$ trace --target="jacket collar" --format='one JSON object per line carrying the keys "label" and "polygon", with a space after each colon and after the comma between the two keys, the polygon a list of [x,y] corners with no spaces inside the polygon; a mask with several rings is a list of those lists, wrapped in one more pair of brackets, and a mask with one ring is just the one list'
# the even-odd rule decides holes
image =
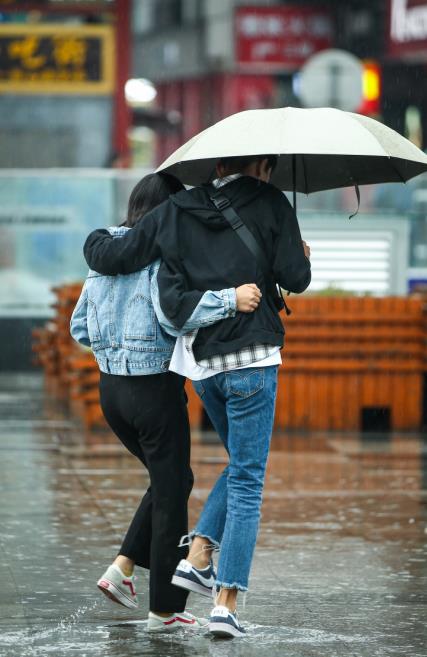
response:
{"label": "jacket collar", "polygon": [[218,178],[213,181],[212,184],[216,189],[218,189],[244,176],[240,173],[236,173],[222,178]]}

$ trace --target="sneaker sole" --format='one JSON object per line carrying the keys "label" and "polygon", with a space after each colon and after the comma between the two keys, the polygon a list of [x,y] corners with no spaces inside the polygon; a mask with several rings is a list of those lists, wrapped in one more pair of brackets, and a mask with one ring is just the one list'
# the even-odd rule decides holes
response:
{"label": "sneaker sole", "polygon": [[[97,582],[97,586],[102,593],[107,596],[110,600],[128,608],[134,609],[138,607],[138,603],[134,601],[124,594],[116,587],[114,583],[103,578]],[[108,587],[102,585],[102,582],[108,582]]]}
{"label": "sneaker sole", "polygon": [[162,632],[167,633],[171,633],[175,632],[180,629],[188,630],[192,632],[203,631],[207,630],[208,625],[203,625],[180,623],[176,623],[170,626],[160,626],[151,628],[147,625],[146,631],[150,633],[160,633]]}
{"label": "sneaker sole", "polygon": [[195,626],[191,625],[187,625],[183,623],[179,623],[178,625],[174,625],[171,627],[147,627],[147,632],[150,632],[150,634],[155,634],[155,633],[159,634],[162,632],[171,634],[180,630],[185,630],[189,632],[202,632],[208,629],[208,625],[199,625]]}
{"label": "sneaker sole", "polygon": [[172,578],[171,583],[176,586],[195,593],[198,593],[206,597],[212,598],[212,589],[208,589],[201,584],[185,578],[175,575]]}
{"label": "sneaker sole", "polygon": [[223,623],[215,622],[209,624],[209,632],[213,635],[217,637],[226,638],[232,638],[245,636],[245,632],[242,632],[233,626],[232,626],[227,623]]}
{"label": "sneaker sole", "polygon": [[163,626],[165,625],[150,627],[147,625],[146,631],[150,633],[170,633],[175,632],[179,629],[179,625],[174,624],[170,626]]}

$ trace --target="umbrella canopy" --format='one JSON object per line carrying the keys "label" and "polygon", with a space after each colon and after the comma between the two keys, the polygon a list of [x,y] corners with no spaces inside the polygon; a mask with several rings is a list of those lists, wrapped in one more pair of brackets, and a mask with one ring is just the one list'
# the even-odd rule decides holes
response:
{"label": "umbrella canopy", "polygon": [[365,116],[330,108],[303,109],[289,107],[277,109],[250,110],[231,115],[195,136],[174,152],[157,170],[173,174],[186,184],[195,185],[205,183],[214,177],[216,161],[221,157],[266,154],[280,155],[278,165],[270,181],[283,190],[292,190],[307,194],[318,191],[348,186],[389,182],[404,182],[427,170],[427,156],[413,144],[393,130],[375,120]]}

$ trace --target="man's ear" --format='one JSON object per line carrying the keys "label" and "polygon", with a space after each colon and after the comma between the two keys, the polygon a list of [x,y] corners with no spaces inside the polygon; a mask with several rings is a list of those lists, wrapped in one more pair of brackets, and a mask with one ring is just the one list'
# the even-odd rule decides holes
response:
{"label": "man's ear", "polygon": [[216,165],[216,172],[219,178],[220,176],[220,178],[224,177],[225,173],[225,169],[224,165],[220,162],[219,161]]}
{"label": "man's ear", "polygon": [[265,158],[261,160],[261,171],[266,174],[270,172],[269,162],[268,158]]}
{"label": "man's ear", "polygon": [[269,166],[269,162],[268,158],[264,158],[260,163],[261,167],[261,174],[268,180],[270,179],[272,171],[272,168],[273,167]]}

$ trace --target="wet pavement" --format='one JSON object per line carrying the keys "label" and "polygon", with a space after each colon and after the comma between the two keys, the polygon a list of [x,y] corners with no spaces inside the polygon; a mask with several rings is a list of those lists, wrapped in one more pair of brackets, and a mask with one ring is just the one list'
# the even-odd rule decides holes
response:
{"label": "wet pavement", "polygon": [[[139,569],[140,608],[134,612],[113,604],[97,592],[95,582],[113,556],[147,478],[108,432],[86,433],[45,392],[40,375],[0,376],[0,656],[41,657],[45,655],[91,657],[129,657],[140,655],[167,657],[253,657],[257,656],[316,657],[427,657],[427,525],[426,520],[427,444],[420,435],[369,436],[332,434],[274,436],[269,464],[261,529],[246,608],[239,613],[249,633],[243,640],[220,641],[203,634],[180,633],[152,638],[145,632],[144,621],[147,613],[146,576]],[[191,521],[195,519],[224,460],[222,449],[214,444],[198,444],[196,435],[193,456],[196,484],[191,504]],[[209,614],[209,601],[192,595],[188,604],[193,613]]]}

